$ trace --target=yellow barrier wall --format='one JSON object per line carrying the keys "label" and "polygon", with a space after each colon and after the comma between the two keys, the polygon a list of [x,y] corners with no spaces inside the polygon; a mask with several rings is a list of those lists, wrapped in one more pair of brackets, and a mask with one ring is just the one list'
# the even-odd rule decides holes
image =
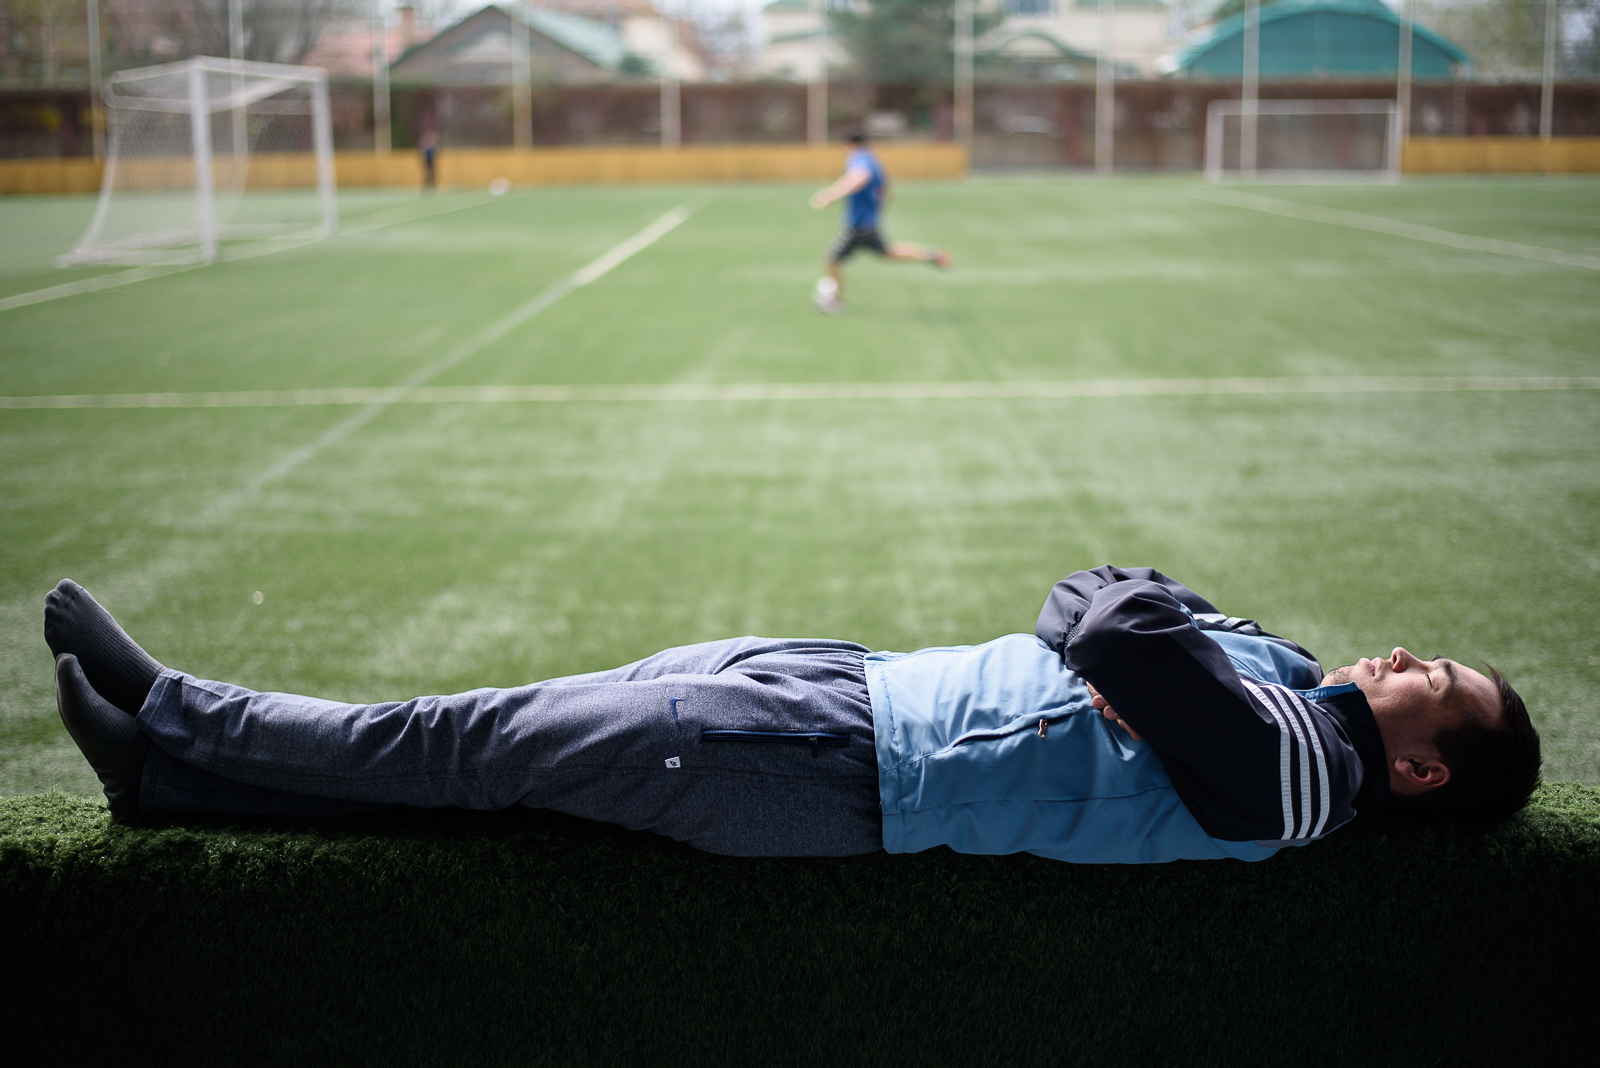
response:
{"label": "yellow barrier wall", "polygon": [[[488,149],[468,149],[440,153],[439,182],[449,185],[482,186],[501,176],[515,184],[596,183],[601,184],[742,181],[827,180],[841,174],[847,149],[843,146],[774,145],[770,146],[731,145],[727,146],[688,146],[674,151],[642,146],[580,147],[524,151]],[[966,153],[960,146],[944,143],[877,146],[878,154],[891,174],[898,179],[962,177],[967,169]],[[410,184],[417,181],[421,166],[412,158]]]}
{"label": "yellow barrier wall", "polygon": [[[438,162],[438,180],[445,186],[485,187],[496,178],[506,178],[515,185],[828,180],[841,173],[847,149],[841,145],[731,145],[723,146],[688,146],[672,151],[650,146],[568,147],[528,150],[500,149],[462,149],[441,151]],[[0,161],[0,193],[43,193],[96,192],[101,184],[102,165],[86,159]],[[420,186],[422,171],[418,155],[401,151],[382,158],[367,152],[335,153],[336,177],[339,187]],[[966,152],[959,146],[944,142],[876,146],[888,170],[896,179],[959,178],[967,172]],[[308,154],[260,154],[251,161],[250,186],[257,189],[315,185],[315,159]],[[168,169],[176,178],[187,164],[181,159],[123,163],[149,172],[151,181]]]}
{"label": "yellow barrier wall", "polygon": [[49,159],[0,160],[0,194],[93,193],[100,189],[102,177],[102,165],[92,159],[65,158]]}
{"label": "yellow barrier wall", "polygon": [[1548,142],[1528,137],[1427,137],[1407,139],[1403,146],[1402,169],[1407,174],[1434,173],[1600,173],[1600,137],[1577,137],[1555,138]]}
{"label": "yellow barrier wall", "polygon": [[[641,146],[551,148],[520,151],[509,149],[464,149],[442,152],[439,160],[439,181],[445,185],[478,187],[502,176],[517,185],[826,180],[840,173],[847,149],[840,145],[733,145],[729,146],[689,146],[675,150]],[[1547,143],[1535,138],[1491,137],[1426,137],[1408,139],[1403,146],[1402,168],[1405,173],[1600,173],[1600,137],[1556,138]],[[0,160],[0,194],[95,193],[101,185],[102,165],[86,158]],[[897,179],[956,178],[965,175],[969,161],[961,147],[946,142],[874,146],[890,172]],[[382,158],[366,152],[335,153],[336,181],[344,188],[421,185],[421,163],[414,152],[398,152]],[[312,186],[316,176],[310,155],[261,155],[252,161],[252,187]],[[162,161],[145,161],[144,167],[163,166]]]}

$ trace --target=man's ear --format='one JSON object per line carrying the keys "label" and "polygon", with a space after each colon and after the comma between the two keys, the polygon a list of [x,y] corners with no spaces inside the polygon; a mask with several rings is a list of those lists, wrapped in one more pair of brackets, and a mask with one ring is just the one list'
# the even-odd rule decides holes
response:
{"label": "man's ear", "polygon": [[1438,788],[1446,784],[1450,778],[1450,769],[1435,756],[1402,756],[1395,758],[1392,764],[1393,775],[1411,789],[1405,792],[1419,793]]}

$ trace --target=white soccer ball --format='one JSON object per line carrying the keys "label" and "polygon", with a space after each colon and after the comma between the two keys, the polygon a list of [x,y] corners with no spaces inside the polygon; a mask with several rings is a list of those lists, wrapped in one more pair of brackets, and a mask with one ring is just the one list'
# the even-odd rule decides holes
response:
{"label": "white soccer ball", "polygon": [[838,289],[838,282],[830,276],[823,276],[817,280],[814,292],[816,299],[821,302],[831,302],[837,297]]}
{"label": "white soccer ball", "polygon": [[510,184],[509,180],[503,177],[496,177],[489,185],[488,190],[491,195],[497,197],[503,196],[510,189]]}

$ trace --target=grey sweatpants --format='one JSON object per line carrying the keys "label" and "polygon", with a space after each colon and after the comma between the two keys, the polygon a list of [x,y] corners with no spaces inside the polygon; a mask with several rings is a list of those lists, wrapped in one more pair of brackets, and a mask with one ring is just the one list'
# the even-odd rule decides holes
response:
{"label": "grey sweatpants", "polygon": [[844,855],[876,851],[883,845],[872,719],[863,666],[864,647],[844,642],[744,637],[671,649],[622,668],[526,685],[372,705],[352,705],[280,693],[262,693],[165,670],[136,718],[153,745],[142,778],[140,804],[145,818],[203,814],[321,815],[359,812],[394,806],[502,809],[520,804],[659,833],[711,852],[747,856]]}

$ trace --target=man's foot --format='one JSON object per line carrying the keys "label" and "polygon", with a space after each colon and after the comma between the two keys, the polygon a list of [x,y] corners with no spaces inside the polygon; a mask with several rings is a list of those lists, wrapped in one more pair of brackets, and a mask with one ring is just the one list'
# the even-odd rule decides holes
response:
{"label": "man's foot", "polygon": [[942,270],[949,270],[953,265],[953,259],[946,251],[930,245],[925,252],[925,259],[936,267]]}
{"label": "man's foot", "polygon": [[836,299],[832,300],[819,300],[814,302],[817,309],[820,313],[834,315],[843,314],[846,310],[845,304],[839,300]]}
{"label": "man's foot", "polygon": [[163,668],[128,636],[105,609],[83,588],[69,579],[64,579],[46,596],[45,637],[51,651],[58,659],[65,653],[75,657],[88,683],[97,694],[128,715],[137,714]]}
{"label": "man's foot", "polygon": [[70,654],[61,654],[56,661],[58,709],[64,725],[102,783],[113,817],[123,822],[136,822],[139,817],[139,789],[150,742],[137,727],[135,719],[107,702],[91,687],[76,658]]}

